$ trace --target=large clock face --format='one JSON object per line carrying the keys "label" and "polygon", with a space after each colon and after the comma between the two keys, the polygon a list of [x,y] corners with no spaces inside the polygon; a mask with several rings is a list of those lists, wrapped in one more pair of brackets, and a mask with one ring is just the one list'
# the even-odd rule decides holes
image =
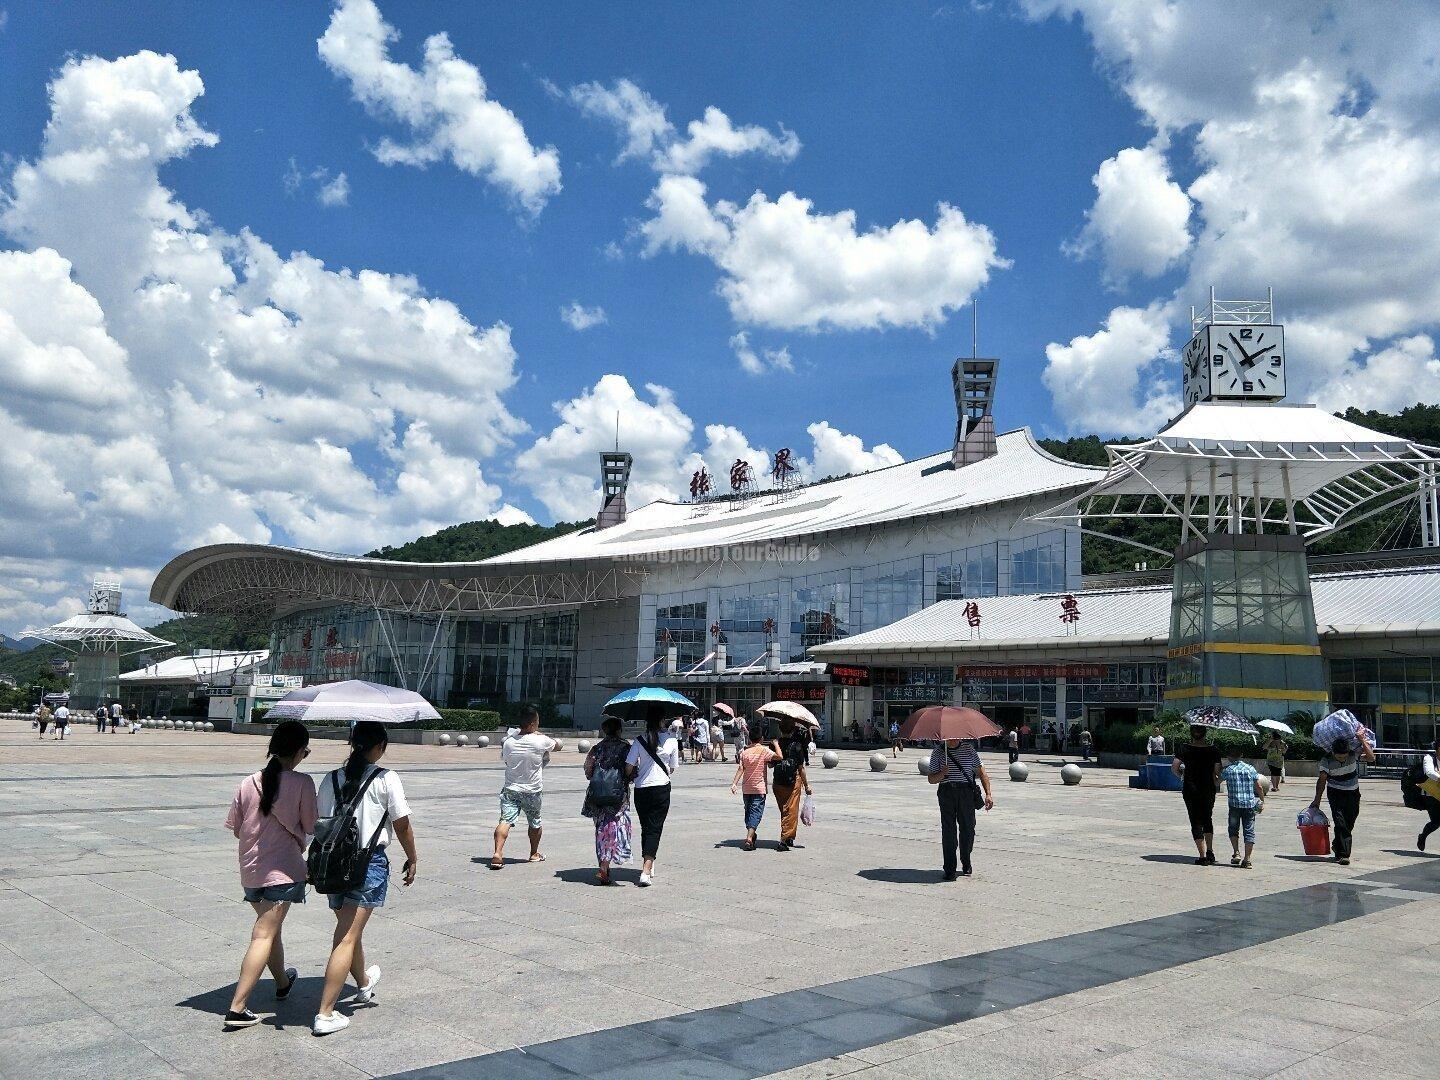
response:
{"label": "large clock face", "polygon": [[1285,395],[1285,367],[1283,329],[1277,325],[1258,325],[1244,326],[1220,324],[1207,327],[1209,363],[1209,397],[1217,399],[1279,399]]}
{"label": "large clock face", "polygon": [[1187,345],[1182,354],[1183,397],[1184,405],[1187,409],[1199,401],[1208,398],[1210,361],[1207,332],[1203,329]]}

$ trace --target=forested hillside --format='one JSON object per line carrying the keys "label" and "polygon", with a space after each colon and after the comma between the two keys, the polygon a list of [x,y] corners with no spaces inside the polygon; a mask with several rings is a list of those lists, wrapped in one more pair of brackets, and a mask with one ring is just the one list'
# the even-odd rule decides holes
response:
{"label": "forested hillside", "polygon": [[478,561],[535,544],[589,525],[591,521],[573,522],[559,522],[553,525],[521,524],[504,525],[494,520],[482,520],[455,525],[397,546],[387,546],[367,553],[369,557],[408,562],[457,562]]}

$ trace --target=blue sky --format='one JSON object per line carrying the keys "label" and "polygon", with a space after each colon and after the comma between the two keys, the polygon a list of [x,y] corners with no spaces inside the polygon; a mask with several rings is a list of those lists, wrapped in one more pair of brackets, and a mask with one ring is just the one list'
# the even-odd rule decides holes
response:
{"label": "blue sky", "polygon": [[[981,353],[1002,358],[997,421],[1046,435],[1150,433],[1179,410],[1177,349],[1189,335],[1185,316],[1211,283],[1232,294],[1273,287],[1290,337],[1292,398],[1387,409],[1440,396],[1433,332],[1439,317],[1437,18],[1425,4],[1396,4],[1377,14],[1290,0],[1256,13],[1242,4],[1025,0],[943,5],[345,3],[9,5],[0,27],[0,293],[0,428],[17,474],[0,491],[0,630],[68,610],[94,572],[117,573],[136,594],[169,556],[200,543],[242,539],[358,551],[477,516],[545,520],[593,512],[596,456],[620,412],[642,499],[678,494],[693,468],[792,446],[811,475],[868,468],[946,448],[955,421],[947,368],[970,348],[969,299],[979,296]],[[667,127],[635,153],[600,106],[627,94]],[[741,140],[680,167],[689,123]],[[435,34],[449,39],[443,70],[462,84],[436,82],[425,52]],[[1194,65],[1197,42],[1228,59],[1224,80]],[[604,313],[582,330],[560,318],[568,304]],[[25,528],[38,514],[72,523],[62,531]]]}

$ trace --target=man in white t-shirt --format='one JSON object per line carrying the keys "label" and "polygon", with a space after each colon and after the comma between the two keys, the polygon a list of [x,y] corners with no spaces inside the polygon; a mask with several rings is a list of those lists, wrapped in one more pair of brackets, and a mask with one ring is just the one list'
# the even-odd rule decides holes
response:
{"label": "man in white t-shirt", "polygon": [[54,711],[54,724],[56,732],[56,739],[63,740],[67,731],[70,714],[67,706],[63,704]]}
{"label": "man in white t-shirt", "polygon": [[490,864],[491,869],[503,869],[503,849],[511,827],[523,812],[527,821],[531,863],[545,861],[539,850],[542,832],[541,806],[543,789],[543,766],[548,763],[550,753],[558,748],[558,742],[538,732],[540,721],[539,711],[530,706],[522,714],[518,734],[507,736],[502,745],[501,758],[506,770],[504,783],[500,793],[500,819],[494,831],[494,851]]}

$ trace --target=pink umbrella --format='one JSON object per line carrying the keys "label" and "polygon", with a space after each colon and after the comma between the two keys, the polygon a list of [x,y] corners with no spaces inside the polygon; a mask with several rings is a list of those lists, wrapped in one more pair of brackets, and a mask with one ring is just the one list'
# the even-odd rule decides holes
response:
{"label": "pink umbrella", "polygon": [[810,710],[796,702],[790,701],[772,701],[758,708],[755,713],[763,716],[777,718],[787,718],[817,730],[821,728],[821,723]]}
{"label": "pink umbrella", "polygon": [[736,714],[733,708],[726,704],[717,702],[712,707],[713,711],[724,715],[732,719],[734,718]]}
{"label": "pink umbrella", "polygon": [[983,714],[971,708],[951,706],[932,706],[915,711],[901,726],[900,736],[906,740],[946,740],[951,739],[976,740],[1001,735],[1001,729]]}

